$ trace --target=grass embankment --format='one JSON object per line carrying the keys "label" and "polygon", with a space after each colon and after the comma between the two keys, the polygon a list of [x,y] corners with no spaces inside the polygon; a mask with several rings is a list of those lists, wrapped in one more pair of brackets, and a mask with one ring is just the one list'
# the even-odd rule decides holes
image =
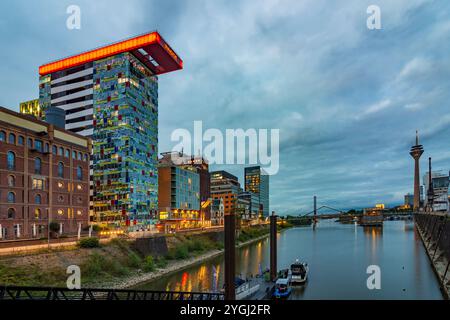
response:
{"label": "grass embankment", "polygon": [[[83,287],[95,287],[108,286],[126,278],[152,272],[158,269],[163,269],[172,263],[201,255],[208,252],[223,249],[223,242],[215,241],[204,235],[199,234],[195,235],[172,235],[167,237],[168,253],[164,256],[141,255],[133,247],[133,242],[120,239],[115,239],[108,243],[102,245],[94,240],[86,240],[77,247],[62,251],[55,251],[49,250],[42,252],[21,256],[7,257],[0,258],[0,285],[39,286],[66,286],[67,277],[66,270],[69,265],[79,265],[81,272],[81,282]],[[242,229],[237,240],[238,244],[263,236],[269,233],[268,225],[263,227],[255,227]],[[282,230],[290,225],[278,226]]]}

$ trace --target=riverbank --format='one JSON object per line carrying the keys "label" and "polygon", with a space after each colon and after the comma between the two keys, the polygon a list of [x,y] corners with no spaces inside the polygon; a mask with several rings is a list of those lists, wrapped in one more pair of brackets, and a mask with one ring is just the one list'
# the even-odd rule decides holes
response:
{"label": "riverbank", "polygon": [[[450,286],[448,285],[449,281],[444,277],[445,273],[448,263],[445,258],[439,258],[440,254],[435,255],[435,251],[430,250],[432,249],[434,243],[432,243],[430,238],[426,240],[425,234],[421,229],[416,223],[416,228],[419,234],[423,244],[431,265],[436,276],[439,282],[441,291],[443,295],[446,300],[450,300]],[[437,256],[436,260],[433,256]]]}
{"label": "riverbank", "polygon": [[[105,285],[105,287],[116,289],[124,289],[133,287],[146,282],[150,282],[164,276],[166,276],[192,266],[214,258],[223,254],[225,250],[222,249],[218,250],[213,250],[195,257],[193,257],[179,261],[174,261],[173,263],[169,263],[166,268],[160,269],[153,272],[138,274],[122,280],[115,283],[110,283]],[[266,234],[264,235],[241,243],[236,246],[238,248],[244,247],[246,246],[265,239],[270,235]]]}
{"label": "riverbank", "polygon": [[[4,256],[0,257],[0,285],[36,286],[66,286],[67,275],[66,271],[68,266],[75,265],[80,266],[82,287],[101,288],[127,288],[141,283],[150,281],[223,254],[223,242],[218,231],[218,236],[202,233],[188,235],[184,234],[166,236],[163,242],[168,244],[165,253],[143,253],[136,250],[135,241],[128,241],[124,239],[115,239],[94,248],[81,248],[75,245],[67,248],[49,249],[28,254]],[[268,226],[264,225],[243,229],[236,240],[239,248],[268,237]]]}

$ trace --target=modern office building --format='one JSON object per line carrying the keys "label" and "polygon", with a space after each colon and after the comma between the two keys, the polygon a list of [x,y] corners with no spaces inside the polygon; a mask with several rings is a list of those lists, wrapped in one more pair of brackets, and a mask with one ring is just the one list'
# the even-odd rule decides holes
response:
{"label": "modern office building", "polygon": [[409,193],[404,196],[404,206],[406,207],[413,208],[414,204],[414,195],[413,195]]}
{"label": "modern office building", "polygon": [[227,215],[231,213],[235,210],[237,203],[238,194],[242,191],[240,184],[237,177],[233,175],[226,171],[215,171],[211,173],[211,195],[212,199],[223,199],[224,209],[224,214]]}
{"label": "modern office building", "polygon": [[259,198],[261,216],[268,217],[270,212],[269,203],[269,177],[260,166],[254,166],[252,167],[246,167],[244,172],[245,180],[245,192],[251,192],[257,194]]}
{"label": "modern office building", "polygon": [[[448,190],[449,188],[449,173],[442,171],[431,171],[432,189],[432,202],[432,211],[438,211],[445,212],[449,210]],[[429,171],[423,177],[423,182],[424,192],[427,196],[429,193]],[[424,208],[428,208],[428,198],[426,195],[424,198]]]}
{"label": "modern office building", "polygon": [[0,240],[15,239],[41,238],[47,237],[50,221],[59,224],[59,233],[63,235],[77,234],[78,228],[84,228],[88,226],[89,218],[89,157],[91,146],[90,139],[56,127],[51,124],[38,120],[29,115],[25,115],[0,107]]}
{"label": "modern office building", "polygon": [[260,211],[260,205],[259,198],[258,194],[256,194],[252,192],[242,192],[238,194],[238,200],[244,201],[248,202],[248,212],[245,217],[244,219],[248,221],[253,221],[258,219]]}
{"label": "modern office building", "polygon": [[33,100],[25,101],[20,103],[19,106],[20,113],[25,114],[31,115],[38,119],[41,119],[41,110],[39,104],[39,99],[35,99]]}
{"label": "modern office building", "polygon": [[211,203],[211,225],[214,226],[220,226],[224,225],[224,205],[223,198],[216,198],[218,199],[213,199]]}
{"label": "modern office building", "polygon": [[202,220],[200,214],[200,176],[195,167],[184,165],[177,165],[171,161],[171,157],[169,153],[164,153],[163,158],[159,160],[158,175],[159,180],[158,187],[159,217],[161,225],[165,232],[175,231],[181,229],[195,228],[202,226]]}
{"label": "modern office building", "polygon": [[158,168],[158,75],[181,69],[183,62],[157,32],[151,32],[43,65],[39,68],[40,80],[39,101],[43,120],[47,117],[46,112],[51,107],[56,107],[65,111],[65,129],[93,139],[93,150],[91,166],[92,182],[91,198],[92,202],[91,220],[95,223],[111,226],[122,227],[126,226],[130,230],[142,229],[155,222],[158,206]]}

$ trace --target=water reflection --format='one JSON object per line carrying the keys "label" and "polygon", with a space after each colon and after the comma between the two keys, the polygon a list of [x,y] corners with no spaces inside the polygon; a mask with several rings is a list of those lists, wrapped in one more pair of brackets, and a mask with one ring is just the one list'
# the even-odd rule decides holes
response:
{"label": "water reflection", "polygon": [[[410,222],[400,221],[386,221],[383,227],[363,227],[350,224],[344,225],[329,221],[321,221],[314,230],[308,227],[290,229],[278,235],[278,268],[287,268],[297,258],[308,263],[310,267],[309,281],[303,286],[298,286],[293,289],[292,298],[297,299],[442,299],[438,284],[429,263],[422,244]],[[223,257],[217,257],[204,263],[140,286],[142,288],[158,290],[208,291],[219,292],[223,285]],[[236,271],[243,277],[254,276],[269,266],[269,240],[266,239],[252,245],[236,250]],[[380,266],[382,274],[382,290],[368,290],[366,284],[367,277],[366,268],[373,264]]]}

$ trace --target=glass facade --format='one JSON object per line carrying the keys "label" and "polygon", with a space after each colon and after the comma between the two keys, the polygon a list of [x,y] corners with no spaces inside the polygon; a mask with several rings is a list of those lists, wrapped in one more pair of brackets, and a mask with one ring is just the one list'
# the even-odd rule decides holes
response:
{"label": "glass facade", "polygon": [[270,209],[269,208],[269,175],[265,174],[265,172],[258,166],[253,167],[249,167],[245,168],[245,191],[254,193],[259,196],[259,202],[262,206],[262,215],[265,217],[269,216]]}
{"label": "glass facade", "polygon": [[158,202],[157,193],[158,187],[157,168],[158,122],[158,80],[131,53],[125,53],[94,62],[93,68],[93,101],[94,105],[93,120],[93,148],[94,214],[99,222],[109,222],[130,226],[140,226],[152,223],[157,215]]}

